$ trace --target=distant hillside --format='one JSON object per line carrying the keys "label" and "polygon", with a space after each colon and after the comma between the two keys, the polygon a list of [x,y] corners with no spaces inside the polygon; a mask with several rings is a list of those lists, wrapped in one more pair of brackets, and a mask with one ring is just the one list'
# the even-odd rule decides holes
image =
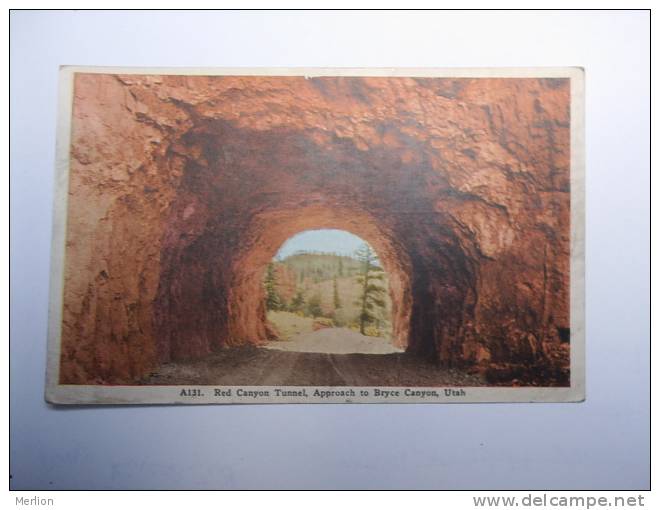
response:
{"label": "distant hillside", "polygon": [[[275,288],[285,309],[293,311],[292,304],[296,293],[302,293],[305,305],[301,310],[307,315],[307,305],[314,300],[318,301],[323,316],[334,319],[336,325],[347,326],[359,322],[360,307],[355,303],[361,296],[362,286],[357,280],[362,264],[352,257],[326,253],[312,253],[306,252],[292,255],[273,263],[275,272]],[[377,327],[385,332],[390,331],[389,315],[391,308],[388,293],[385,297],[386,309],[382,311],[382,319]],[[335,278],[340,307],[335,307],[334,284]],[[386,277],[383,283],[387,288],[388,283]]]}
{"label": "distant hillside", "polygon": [[302,284],[306,280],[310,280],[316,283],[338,277],[352,276],[358,273],[360,268],[360,262],[352,257],[326,253],[313,253],[305,252],[291,255],[276,263],[285,266],[297,274],[298,282]]}

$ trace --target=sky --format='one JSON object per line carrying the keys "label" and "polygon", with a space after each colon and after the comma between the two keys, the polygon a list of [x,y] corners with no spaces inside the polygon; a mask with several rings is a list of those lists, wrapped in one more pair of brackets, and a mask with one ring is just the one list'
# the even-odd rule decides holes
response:
{"label": "sky", "polygon": [[327,229],[321,229],[317,230],[309,230],[301,232],[290,238],[282,245],[276,256],[277,259],[282,259],[298,251],[332,252],[343,255],[352,255],[365,241],[358,237],[343,230]]}

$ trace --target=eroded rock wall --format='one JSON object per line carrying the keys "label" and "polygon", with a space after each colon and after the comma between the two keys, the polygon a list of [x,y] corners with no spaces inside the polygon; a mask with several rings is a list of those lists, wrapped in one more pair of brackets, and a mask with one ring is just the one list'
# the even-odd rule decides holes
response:
{"label": "eroded rock wall", "polygon": [[250,77],[197,77],[78,74],[75,83],[61,375],[62,382],[130,382],[160,362],[197,357],[222,347],[264,342],[268,337],[261,279],[266,265],[287,237],[310,228],[343,228],[369,241],[378,252],[390,277],[396,343],[448,365],[477,365],[499,377],[520,366],[566,363],[569,318],[569,80]]}

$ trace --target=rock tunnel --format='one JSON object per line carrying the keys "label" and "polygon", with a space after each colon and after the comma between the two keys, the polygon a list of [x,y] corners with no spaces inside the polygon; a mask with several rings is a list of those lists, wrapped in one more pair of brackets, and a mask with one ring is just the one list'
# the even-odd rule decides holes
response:
{"label": "rock tunnel", "polygon": [[306,229],[331,228],[346,230],[365,239],[376,249],[390,277],[394,342],[411,353],[448,366],[526,365],[552,360],[568,331],[569,93],[568,80],[250,77],[196,77],[78,74],[75,79],[61,373],[64,384],[134,382],[159,363],[203,357],[219,349],[264,343],[270,336],[261,286],[264,268],[287,237]]}

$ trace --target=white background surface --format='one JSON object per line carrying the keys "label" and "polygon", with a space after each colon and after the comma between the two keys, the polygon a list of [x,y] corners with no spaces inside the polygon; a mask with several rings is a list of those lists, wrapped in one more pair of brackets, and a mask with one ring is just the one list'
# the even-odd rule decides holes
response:
{"label": "white background surface", "polygon": [[[14,12],[11,17],[11,120],[10,235],[11,487],[16,488],[410,488],[643,489],[649,486],[649,131],[649,25],[647,13],[455,13],[373,14],[228,13]],[[583,66],[586,70],[587,147],[586,276],[587,318],[587,402],[580,404],[204,406],[169,407],[51,408],[43,402],[55,132],[57,69],[60,64],[135,66],[385,66],[389,67],[506,66]]]}

